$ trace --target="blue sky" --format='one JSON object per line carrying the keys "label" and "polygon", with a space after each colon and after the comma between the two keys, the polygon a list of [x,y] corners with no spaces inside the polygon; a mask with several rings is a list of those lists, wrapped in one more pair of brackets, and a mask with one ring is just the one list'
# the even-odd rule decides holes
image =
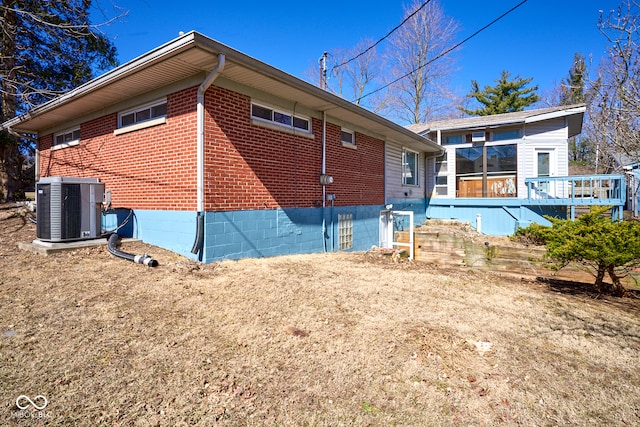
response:
{"label": "blue sky", "polygon": [[[311,2],[282,0],[275,2],[246,0],[226,1],[212,0],[175,2],[166,0],[110,0],[117,6],[128,11],[128,15],[118,22],[102,29],[115,43],[122,64],[178,36],[178,32],[194,30],[300,78],[304,78],[305,72],[315,65],[324,51],[336,48],[350,48],[363,38],[379,39],[402,21],[404,1],[327,0]],[[493,85],[503,69],[526,78],[532,76],[542,95],[567,76],[575,52],[580,52],[596,61],[604,54],[606,47],[605,39],[596,28],[599,12],[614,9],[620,3],[616,0],[528,0],[525,4],[465,44],[458,53],[453,83],[460,94],[467,94],[474,78],[481,86]],[[460,22],[460,32],[458,37],[461,41],[517,4],[522,0],[439,0],[446,14]],[[110,17],[114,13],[110,3],[102,0],[101,5]],[[93,18],[95,23],[102,20],[101,14],[96,12]]]}

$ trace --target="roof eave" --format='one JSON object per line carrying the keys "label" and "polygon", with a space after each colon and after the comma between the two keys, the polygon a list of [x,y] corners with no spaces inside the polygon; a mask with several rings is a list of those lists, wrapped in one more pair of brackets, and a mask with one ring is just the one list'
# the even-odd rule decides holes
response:
{"label": "roof eave", "polygon": [[19,116],[0,124],[0,130],[10,128],[15,131],[27,133],[37,133],[37,129],[20,128],[19,124],[53,110],[78,98],[86,96],[102,87],[107,86],[127,77],[141,68],[146,68],[163,59],[164,57],[172,55],[184,49],[188,49],[195,41],[195,33],[192,32],[185,35],[155,49],[145,54],[111,70],[96,78],[62,95],[40,105]]}
{"label": "roof eave", "polygon": [[135,74],[139,71],[148,68],[185,50],[196,48],[201,49],[212,55],[224,54],[229,61],[249,70],[263,75],[290,87],[299,94],[305,93],[319,100],[316,107],[320,111],[339,114],[344,112],[373,127],[378,127],[384,137],[400,142],[422,146],[424,151],[438,153],[442,150],[436,143],[368,110],[262,62],[194,31],[191,31],[96,78],[59,97],[34,108],[26,113],[0,124],[0,129],[11,128],[16,131],[37,134],[39,130],[22,124],[81,98]]}
{"label": "roof eave", "polygon": [[288,86],[293,87],[327,102],[320,110],[329,113],[334,110],[341,108],[383,125],[391,131],[387,136],[401,143],[406,142],[412,142],[424,146],[424,151],[440,153],[442,148],[430,139],[411,131],[373,112],[329,92],[317,86],[308,83],[294,76],[240,52],[196,32],[197,41],[203,48],[208,49],[213,53],[223,53],[236,63],[245,67],[267,75],[280,81]]}

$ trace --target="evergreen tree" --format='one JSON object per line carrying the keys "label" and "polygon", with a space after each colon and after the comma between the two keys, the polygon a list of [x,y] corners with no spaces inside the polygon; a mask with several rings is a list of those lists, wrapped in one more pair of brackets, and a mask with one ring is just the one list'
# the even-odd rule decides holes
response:
{"label": "evergreen tree", "polygon": [[[559,89],[559,105],[568,105],[581,104],[587,102],[587,97],[585,91],[587,80],[587,69],[584,55],[580,53],[575,53],[572,65],[569,70],[569,74],[562,82]],[[594,158],[595,153],[592,153],[590,139],[584,136],[574,136],[568,140],[569,158],[570,161],[577,164],[586,164],[590,159]]]}
{"label": "evergreen tree", "polygon": [[580,104],[586,102],[585,87],[587,75],[586,76],[587,70],[584,55],[575,52],[573,63],[569,71],[569,76],[564,79],[561,86],[560,105],[567,105]]}
{"label": "evergreen tree", "polygon": [[[2,30],[0,37],[0,123],[25,112],[29,109],[90,80],[94,74],[116,65],[116,50],[110,41],[90,21],[91,0],[40,1],[28,0],[0,0],[0,26]],[[20,185],[21,170],[24,157],[35,148],[28,140],[19,138],[2,131],[0,135],[0,202],[13,198]]]}
{"label": "evergreen tree", "polygon": [[476,100],[485,107],[473,110],[462,108],[460,109],[468,115],[477,116],[482,116],[520,111],[540,100],[536,92],[539,86],[526,87],[534,78],[522,78],[518,75],[512,80],[510,80],[510,73],[506,71],[502,71],[499,79],[496,79],[496,86],[486,86],[481,90],[477,81],[472,79],[472,87],[471,92],[466,96]]}
{"label": "evergreen tree", "polygon": [[[546,255],[555,262],[561,268],[573,262],[589,267],[594,271],[596,289],[600,292],[623,296],[626,291],[620,279],[640,265],[640,223],[633,221],[613,221],[602,214],[610,207],[598,207],[574,220],[549,218],[552,222],[552,227],[546,227],[535,224],[523,229],[518,230],[517,234],[545,244],[547,250]],[[605,283],[604,278],[607,273],[611,279],[612,283]]]}

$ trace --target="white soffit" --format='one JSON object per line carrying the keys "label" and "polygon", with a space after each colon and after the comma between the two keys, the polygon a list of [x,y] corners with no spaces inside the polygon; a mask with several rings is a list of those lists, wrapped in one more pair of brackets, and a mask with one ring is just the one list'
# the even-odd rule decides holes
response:
{"label": "white soffit", "polygon": [[308,83],[195,32],[191,32],[129,62],[63,95],[37,107],[23,115],[4,123],[2,127],[11,127],[15,130],[31,133],[61,125],[71,117],[85,116],[136,96],[158,89],[199,74],[205,75],[216,66],[219,54],[226,55],[226,64],[221,74],[229,80],[303,105],[362,127],[391,140],[421,146],[424,151],[436,153],[442,150],[436,144],[397,124]]}

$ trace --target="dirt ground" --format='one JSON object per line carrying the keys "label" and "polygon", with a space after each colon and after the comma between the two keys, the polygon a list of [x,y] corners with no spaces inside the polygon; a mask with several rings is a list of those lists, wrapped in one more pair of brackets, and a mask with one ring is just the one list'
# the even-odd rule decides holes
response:
{"label": "dirt ground", "polygon": [[640,424],[640,301],[634,292],[622,299],[592,295],[587,285],[559,286],[453,269],[368,253],[335,253],[241,260],[202,265],[156,247],[138,243],[122,244],[125,252],[151,254],[161,265],[151,268],[115,258],[103,246],[45,256],[19,250],[16,242],[34,240],[36,227],[11,205],[0,207],[0,425],[139,426],[391,426],[591,425],[623,426]]}

